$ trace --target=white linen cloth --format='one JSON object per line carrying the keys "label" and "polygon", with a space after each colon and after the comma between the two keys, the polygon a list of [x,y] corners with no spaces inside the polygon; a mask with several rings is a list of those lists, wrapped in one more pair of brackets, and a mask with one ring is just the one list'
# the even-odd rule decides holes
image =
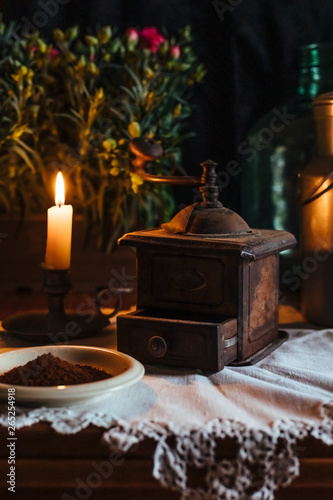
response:
{"label": "white linen cloth", "polygon": [[[144,378],[133,386],[110,394],[95,402],[60,408],[16,408],[16,428],[47,420],[55,430],[61,433],[75,433],[91,424],[105,428],[104,441],[126,452],[133,445],[147,438],[153,438],[157,443],[152,474],[164,485],[180,492],[183,499],[272,500],[276,488],[290,483],[298,473],[297,441],[310,435],[328,444],[333,445],[333,330],[295,330],[288,330],[290,339],[254,367],[227,367],[219,373],[205,374],[198,371],[168,369],[148,367]],[[217,460],[215,455],[217,439],[231,436],[239,443],[236,457]],[[84,340],[84,344],[115,348],[115,330],[107,334]],[[188,469],[196,466],[205,472],[202,486],[194,488],[188,484]],[[0,351],[28,344],[3,334],[0,338]],[[7,425],[7,405],[0,407],[0,424]]]}

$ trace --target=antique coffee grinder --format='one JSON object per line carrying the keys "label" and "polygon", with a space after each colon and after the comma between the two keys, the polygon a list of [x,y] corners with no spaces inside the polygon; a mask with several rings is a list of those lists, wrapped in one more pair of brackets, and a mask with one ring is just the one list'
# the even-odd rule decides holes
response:
{"label": "antique coffee grinder", "polygon": [[[138,280],[137,311],[118,317],[118,349],[136,358],[145,364],[158,364],[212,371],[218,371],[228,364],[253,364],[273,350],[287,338],[287,334],[278,330],[278,312],[279,252],[293,246],[297,242],[289,232],[272,230],[252,230],[242,218],[234,212],[224,207],[218,199],[220,188],[217,184],[216,164],[209,160],[202,163],[203,173],[202,178],[190,177],[157,177],[158,182],[165,181],[174,184],[200,185],[202,201],[184,208],[168,223],[156,228],[125,234],[117,243],[137,247],[137,276]],[[160,146],[147,138],[134,139],[132,150],[137,156],[134,164],[143,178],[153,181],[157,178],[144,171],[145,162],[161,155]]]}

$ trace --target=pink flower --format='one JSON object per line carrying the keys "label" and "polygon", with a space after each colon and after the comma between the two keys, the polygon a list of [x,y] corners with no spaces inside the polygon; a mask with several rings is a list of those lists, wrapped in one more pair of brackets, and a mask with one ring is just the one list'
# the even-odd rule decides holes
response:
{"label": "pink flower", "polygon": [[139,33],[136,29],[132,28],[128,28],[125,32],[125,34],[128,40],[132,42],[134,42],[138,41],[139,37]]}
{"label": "pink flower", "polygon": [[52,60],[56,58],[59,54],[59,50],[54,48],[54,50],[53,48],[50,52],[50,60]]}
{"label": "pink flower", "polygon": [[143,47],[152,51],[152,52],[156,52],[159,45],[162,43],[166,41],[164,37],[159,32],[156,27],[145,27],[140,33],[140,39]]}
{"label": "pink flower", "polygon": [[90,62],[94,62],[95,60],[95,54],[90,54],[89,59]]}
{"label": "pink flower", "polygon": [[176,59],[178,59],[180,56],[180,48],[178,46],[174,46],[173,48],[172,46],[171,52],[171,56]]}

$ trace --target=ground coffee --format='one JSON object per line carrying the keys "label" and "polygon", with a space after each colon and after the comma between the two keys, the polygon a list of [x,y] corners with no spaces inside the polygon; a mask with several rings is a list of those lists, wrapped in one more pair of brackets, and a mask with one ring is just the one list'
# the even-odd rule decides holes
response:
{"label": "ground coffee", "polygon": [[69,385],[79,384],[98,381],[108,378],[112,376],[103,370],[98,369],[88,365],[83,365],[72,363],[55,356],[50,353],[46,353],[23,365],[16,367],[0,376],[0,383],[12,385],[35,386],[46,386]]}

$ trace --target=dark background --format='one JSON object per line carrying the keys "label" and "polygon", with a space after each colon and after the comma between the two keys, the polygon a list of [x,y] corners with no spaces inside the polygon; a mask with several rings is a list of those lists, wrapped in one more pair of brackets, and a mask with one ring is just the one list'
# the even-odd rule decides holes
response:
{"label": "dark background", "polygon": [[[204,84],[198,87],[192,99],[195,112],[188,128],[196,131],[197,136],[184,145],[183,162],[188,172],[194,174],[200,174],[199,163],[208,158],[214,159],[223,167],[231,160],[238,160],[237,147],[244,139],[249,128],[257,118],[274,107],[287,101],[295,92],[298,48],[302,45],[316,42],[333,41],[333,0],[226,0],[222,1],[206,0],[8,0],[0,1],[0,8],[6,21],[13,19],[23,23],[30,21],[46,36],[56,27],[64,28],[77,23],[82,31],[96,26],[109,24],[118,27],[121,31],[130,26],[139,28],[152,25],[166,28],[170,35],[187,24],[192,26],[197,54],[205,64],[208,71]],[[242,177],[241,173],[233,176],[222,197],[224,204],[237,211],[241,210],[240,189]],[[189,188],[177,196],[187,203],[191,202],[193,194]],[[52,11],[52,15],[44,14]]]}

